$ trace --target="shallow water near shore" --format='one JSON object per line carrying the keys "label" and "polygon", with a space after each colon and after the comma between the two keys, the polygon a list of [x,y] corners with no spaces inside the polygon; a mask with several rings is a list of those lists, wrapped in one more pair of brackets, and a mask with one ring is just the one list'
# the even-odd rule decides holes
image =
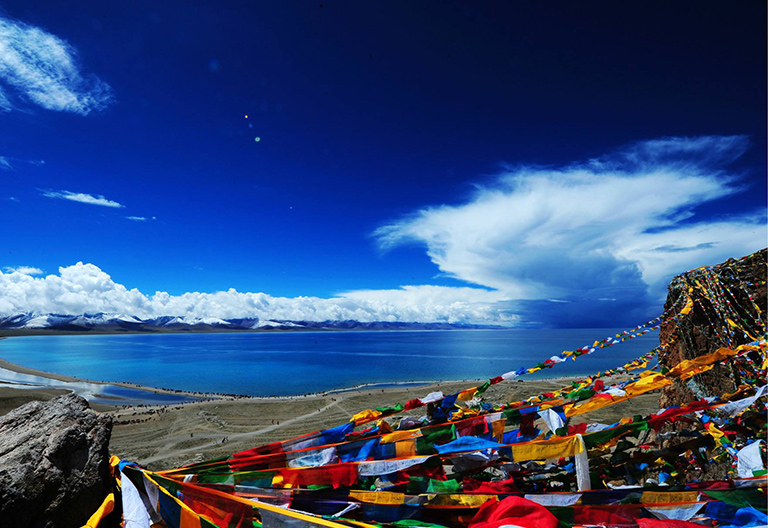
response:
{"label": "shallow water near shore", "polygon": [[30,389],[51,388],[71,391],[85,398],[90,402],[111,405],[134,405],[139,404],[162,405],[185,403],[195,401],[195,398],[180,394],[156,392],[105,383],[93,383],[81,380],[76,381],[62,380],[25,373],[18,372],[4,368],[0,368],[0,387],[12,389]]}
{"label": "shallow water near shore", "polygon": [[[563,330],[497,329],[485,330],[343,332],[289,332],[273,333],[25,336],[0,340],[0,358],[30,368],[92,380],[134,383],[147,386],[190,391],[226,393],[257,396],[306,394],[369,384],[437,380],[487,379],[524,366],[529,367],[565,350],[572,350],[617,333],[622,329],[567,329]],[[650,333],[562,364],[525,378],[590,374],[620,365],[654,348],[658,343],[658,332]]]}

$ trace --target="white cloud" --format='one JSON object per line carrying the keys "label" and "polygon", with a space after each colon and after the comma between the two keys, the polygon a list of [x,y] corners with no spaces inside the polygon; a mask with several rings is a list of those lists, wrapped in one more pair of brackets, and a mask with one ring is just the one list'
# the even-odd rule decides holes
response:
{"label": "white cloud", "polygon": [[147,220],[147,218],[146,217],[132,216],[126,216],[126,218],[133,221],[137,221],[142,222]]}
{"label": "white cloud", "polygon": [[7,112],[11,111],[13,107],[4,92],[0,88],[0,112]]}
{"label": "white cloud", "polygon": [[50,198],[63,199],[83,203],[108,207],[115,208],[124,208],[125,206],[117,202],[107,199],[100,195],[96,196],[84,193],[79,193],[67,191],[44,191],[42,194],[46,197]]}
{"label": "white cloud", "polygon": [[44,160],[30,160],[15,158],[14,157],[0,156],[0,170],[14,170],[14,165],[18,166],[18,164],[31,165],[37,167],[44,165]]}
{"label": "white cloud", "polygon": [[42,275],[43,271],[39,268],[26,266],[19,266],[17,267],[4,267],[6,273],[18,273],[26,275]]}
{"label": "white cloud", "polygon": [[518,322],[519,318],[506,307],[506,298],[502,293],[479,288],[422,285],[418,286],[404,286],[398,289],[378,290],[358,290],[344,293],[339,296],[367,307],[378,319],[369,320],[394,321],[436,321],[459,322],[484,322],[509,325]]}
{"label": "white cloud", "polygon": [[20,98],[50,110],[74,112],[82,115],[105,108],[112,99],[110,87],[94,75],[82,75],[77,59],[77,52],[69,43],[39,28],[7,18],[0,17],[0,96],[0,110],[8,111],[13,108],[9,94]]}
{"label": "white cloud", "polygon": [[682,167],[687,166],[690,170],[693,166],[704,167],[717,167],[733,161],[745,153],[749,145],[747,137],[739,135],[729,136],[669,137],[661,138],[635,143],[611,156],[606,157],[607,162],[612,162],[618,167],[633,168],[637,169],[651,165],[661,165]]}
{"label": "white cloud", "polygon": [[321,321],[329,320],[446,322],[459,323],[488,323],[507,324],[514,321],[514,316],[502,312],[496,304],[501,299],[498,293],[468,288],[451,288],[428,286],[411,287],[395,290],[345,293],[333,298],[301,297],[294,298],[276,297],[263,293],[242,293],[233,289],[211,293],[189,292],[178,296],[159,291],[150,296],[115,282],[109,275],[93,264],[79,264],[59,268],[59,274],[42,277],[34,277],[18,272],[0,273],[0,314],[4,315],[32,311],[51,313],[79,314],[86,312],[119,312],[149,318],[166,315],[179,316],[233,318],[258,317],[262,319]]}
{"label": "white cloud", "polygon": [[[668,138],[640,143],[605,158],[563,168],[519,168],[503,174],[493,186],[480,188],[472,199],[463,205],[426,207],[405,218],[379,228],[375,234],[384,249],[407,243],[425,244],[428,255],[441,271],[457,279],[496,290],[508,298],[549,310],[553,305],[545,300],[553,298],[583,301],[632,298],[639,306],[658,305],[671,276],[691,268],[747,254],[766,245],[765,210],[741,212],[721,219],[706,211],[704,205],[742,191],[735,179],[720,168],[743,153],[747,145],[746,137],[708,137],[696,138]],[[577,303],[573,310],[590,309]]]}

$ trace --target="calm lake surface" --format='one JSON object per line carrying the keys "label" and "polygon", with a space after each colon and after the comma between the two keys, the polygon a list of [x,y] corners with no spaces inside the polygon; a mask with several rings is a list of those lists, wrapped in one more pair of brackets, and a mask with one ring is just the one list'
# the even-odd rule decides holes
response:
{"label": "calm lake surface", "polygon": [[[496,330],[301,332],[209,334],[109,335],[43,336],[17,337],[0,340],[0,358],[26,367],[98,381],[122,381],[163,388],[250,395],[291,395],[357,386],[368,383],[476,379],[487,379],[524,366],[529,367],[564,350],[573,350],[614,334],[623,329],[577,329],[555,330],[506,329]],[[658,343],[658,331],[641,336],[540,372],[537,376],[584,375],[620,365],[654,348]]]}

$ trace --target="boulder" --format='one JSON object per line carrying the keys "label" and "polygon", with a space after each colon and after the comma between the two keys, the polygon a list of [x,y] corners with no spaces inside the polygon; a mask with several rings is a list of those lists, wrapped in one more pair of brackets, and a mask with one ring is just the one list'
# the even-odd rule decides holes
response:
{"label": "boulder", "polygon": [[[721,347],[734,347],[762,337],[765,330],[766,282],[766,260],[768,250],[764,249],[740,259],[731,259],[721,264],[695,269],[674,278],[669,287],[669,292],[665,306],[666,317],[662,323],[660,341],[668,345],[659,355],[659,361],[665,368],[672,368],[682,361],[710,353]],[[708,372],[695,376],[687,382],[677,382],[663,390],[660,400],[661,407],[678,406],[708,396],[718,396],[736,390],[740,381],[727,361]],[[710,289],[705,297],[698,289],[691,294],[695,302],[689,314],[683,316],[678,313],[689,293],[689,288],[697,283]],[[729,317],[736,321],[749,335],[729,327]]]}
{"label": "boulder", "polygon": [[113,419],[92,410],[85,399],[74,394],[67,394],[45,402],[32,402],[20,407],[0,418],[0,521],[0,525],[32,528],[81,527],[99,506],[112,487],[109,462],[109,443]]}

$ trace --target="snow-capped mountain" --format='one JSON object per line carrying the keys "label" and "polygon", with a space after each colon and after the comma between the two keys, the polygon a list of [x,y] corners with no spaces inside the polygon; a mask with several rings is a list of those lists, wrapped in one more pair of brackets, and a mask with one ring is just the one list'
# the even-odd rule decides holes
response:
{"label": "snow-capped mountain", "polygon": [[75,331],[96,328],[120,327],[127,330],[143,326],[145,322],[134,316],[118,313],[87,313],[75,315],[57,314],[46,314],[34,312],[29,312],[0,318],[0,329],[53,329]]}
{"label": "snow-capped mountain", "polygon": [[264,328],[301,328],[306,326],[288,321],[284,321],[262,320],[264,321],[259,321],[252,326],[253,329]]}
{"label": "snow-capped mountain", "polygon": [[15,333],[55,331],[74,332],[148,332],[220,331],[225,330],[237,331],[312,330],[346,330],[429,329],[471,328],[489,328],[488,326],[468,325],[460,325],[444,323],[381,322],[337,321],[295,321],[246,318],[225,319],[212,317],[169,316],[147,319],[142,319],[125,313],[87,313],[74,315],[28,312],[0,317],[0,331],[11,331]]}
{"label": "snow-capped mountain", "polygon": [[207,317],[203,318],[183,316],[165,316],[159,318],[143,320],[143,322],[150,325],[165,328],[202,326],[223,327],[239,327],[226,320],[212,317]]}

